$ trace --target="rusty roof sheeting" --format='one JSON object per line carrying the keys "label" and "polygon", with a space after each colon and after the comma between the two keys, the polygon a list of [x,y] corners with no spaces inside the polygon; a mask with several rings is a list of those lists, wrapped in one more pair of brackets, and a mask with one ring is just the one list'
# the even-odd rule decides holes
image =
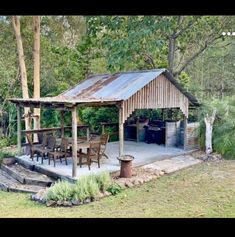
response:
{"label": "rusty roof sheeting", "polygon": [[77,85],[71,89],[57,96],[58,98],[78,100],[86,98],[86,99],[97,100],[126,100],[158,76],[166,70],[164,69],[158,69],[158,70],[131,72],[118,73],[110,75],[106,74],[90,76],[89,78],[81,82]]}

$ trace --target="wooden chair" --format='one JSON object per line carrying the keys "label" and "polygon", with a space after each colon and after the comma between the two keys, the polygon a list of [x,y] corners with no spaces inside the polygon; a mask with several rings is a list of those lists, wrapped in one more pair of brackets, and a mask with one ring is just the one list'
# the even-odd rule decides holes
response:
{"label": "wooden chair", "polygon": [[109,134],[102,134],[100,137],[101,147],[100,151],[101,157],[103,156],[107,158],[108,160],[108,156],[105,154],[106,146],[108,142],[109,138]]}
{"label": "wooden chair", "polygon": [[60,158],[65,158],[65,162],[67,166],[68,162],[67,164],[67,157],[71,156],[70,155],[70,153],[68,151],[68,146],[69,144],[68,139],[64,138],[61,139],[61,144],[59,148],[58,149],[60,150],[52,151],[48,152],[48,163],[50,166],[50,157],[52,156],[54,162],[54,166],[55,168],[56,159],[60,159],[61,164],[62,163],[62,159]]}
{"label": "wooden chair", "polygon": [[46,147],[47,141],[47,136],[45,133],[43,136],[42,143],[40,144],[34,144],[32,138],[32,134],[30,134],[26,133],[26,135],[28,142],[30,146],[30,157],[33,161],[34,154],[37,153],[37,149],[39,148],[42,149]]}
{"label": "wooden chair", "polygon": [[38,162],[38,157],[41,156],[42,158],[41,162],[43,165],[43,160],[46,156],[47,154],[48,156],[48,152],[54,151],[56,144],[56,140],[54,136],[48,136],[47,143],[48,144],[44,147],[38,147],[40,148],[35,147],[35,149],[34,149],[37,154],[37,160]]}
{"label": "wooden chair", "polygon": [[[91,141],[90,144],[89,148],[87,149],[87,153],[82,153],[81,150],[81,148],[79,152],[78,151],[79,163],[80,167],[82,167],[82,164],[87,164],[90,171],[90,167],[92,162],[97,162],[98,164],[99,169],[100,167],[100,158],[101,156],[100,151],[101,145],[100,141]],[[85,158],[85,162],[82,162],[82,159]]]}

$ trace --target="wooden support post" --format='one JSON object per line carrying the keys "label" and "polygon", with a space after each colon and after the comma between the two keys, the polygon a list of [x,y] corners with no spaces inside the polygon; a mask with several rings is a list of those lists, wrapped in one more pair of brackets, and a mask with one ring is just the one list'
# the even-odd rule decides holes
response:
{"label": "wooden support post", "polygon": [[89,141],[90,135],[89,128],[88,126],[86,130],[87,134],[87,141]]}
{"label": "wooden support post", "polygon": [[73,160],[72,169],[72,177],[76,177],[77,175],[77,112],[76,107],[75,105],[72,109],[72,156]]}
{"label": "wooden support post", "polygon": [[136,141],[139,142],[139,117],[137,117],[136,126]]}
{"label": "wooden support post", "polygon": [[188,120],[186,116],[184,114],[184,150],[188,149],[187,148],[187,126]]}
{"label": "wooden support post", "polygon": [[60,111],[61,115],[61,137],[64,138],[64,130],[65,132],[64,127],[64,111]]}
{"label": "wooden support post", "polygon": [[105,132],[105,126],[106,125],[102,124],[102,134],[106,133]]}
{"label": "wooden support post", "polygon": [[21,110],[20,106],[17,106],[17,143],[18,153],[20,156],[21,152],[21,113],[20,108]]}
{"label": "wooden support post", "polygon": [[119,108],[119,156],[123,155],[124,141],[123,123],[123,107],[121,103],[121,106]]}

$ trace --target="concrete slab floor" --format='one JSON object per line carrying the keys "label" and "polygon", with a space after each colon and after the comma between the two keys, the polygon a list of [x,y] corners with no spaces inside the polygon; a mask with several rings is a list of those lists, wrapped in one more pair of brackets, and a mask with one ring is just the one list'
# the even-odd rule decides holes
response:
{"label": "concrete slab floor", "polygon": [[[162,145],[153,144],[149,144],[142,142],[124,141],[124,155],[130,155],[134,156],[133,165],[134,167],[143,165],[151,163],[160,160],[172,157],[189,153],[190,152],[176,147],[166,147]],[[110,159],[103,157],[101,161],[101,166],[99,169],[97,163],[92,163],[90,172],[87,165],[84,165],[81,169],[78,165],[77,170],[77,179],[83,175],[95,174],[99,173],[103,171],[114,172],[120,170],[120,165],[118,159],[117,159],[119,151],[119,142],[111,142],[107,144],[106,153]],[[47,170],[56,174],[68,177],[72,177],[72,160],[70,157],[68,160],[68,165],[66,166],[64,160],[61,164],[59,160],[56,163],[56,167],[53,166],[53,162],[48,166],[48,160],[44,160],[44,164],[41,164],[41,159],[37,162],[35,157],[33,162],[28,155],[24,155],[17,158],[31,164]]]}

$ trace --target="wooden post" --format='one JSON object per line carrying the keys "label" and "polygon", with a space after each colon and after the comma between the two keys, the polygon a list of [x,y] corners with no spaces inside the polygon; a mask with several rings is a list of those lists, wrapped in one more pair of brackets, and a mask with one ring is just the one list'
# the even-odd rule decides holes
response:
{"label": "wooden post", "polygon": [[139,142],[139,117],[137,117],[136,126],[136,141]]}
{"label": "wooden post", "polygon": [[61,113],[61,137],[64,138],[64,111],[59,112]]}
{"label": "wooden post", "polygon": [[75,105],[72,109],[72,156],[73,160],[72,169],[72,177],[76,177],[77,175],[77,112],[76,107]]}
{"label": "wooden post", "polygon": [[20,106],[17,106],[17,143],[18,153],[20,156],[21,152],[21,115]]}
{"label": "wooden post", "polygon": [[17,106],[17,143],[18,153],[21,154],[21,115],[20,106]]}
{"label": "wooden post", "polygon": [[106,133],[105,132],[105,126],[106,125],[102,124],[102,134]]}
{"label": "wooden post", "polygon": [[119,108],[119,156],[123,155],[124,139],[123,124],[123,107],[121,103],[121,106]]}
{"label": "wooden post", "polygon": [[[34,79],[33,83],[34,87],[34,93],[33,98],[37,99],[40,98],[40,16],[33,16],[34,42],[33,56],[34,62]],[[39,129],[40,127],[40,108],[34,108],[34,114],[35,116],[33,120],[33,125],[34,129]],[[39,141],[37,132],[34,135],[34,142],[38,142]]]}
{"label": "wooden post", "polygon": [[188,149],[187,148],[187,126],[188,120],[186,116],[184,114],[184,150]]}
{"label": "wooden post", "polygon": [[89,129],[89,128],[88,126],[86,130],[87,132],[87,141],[89,141],[90,134]]}

